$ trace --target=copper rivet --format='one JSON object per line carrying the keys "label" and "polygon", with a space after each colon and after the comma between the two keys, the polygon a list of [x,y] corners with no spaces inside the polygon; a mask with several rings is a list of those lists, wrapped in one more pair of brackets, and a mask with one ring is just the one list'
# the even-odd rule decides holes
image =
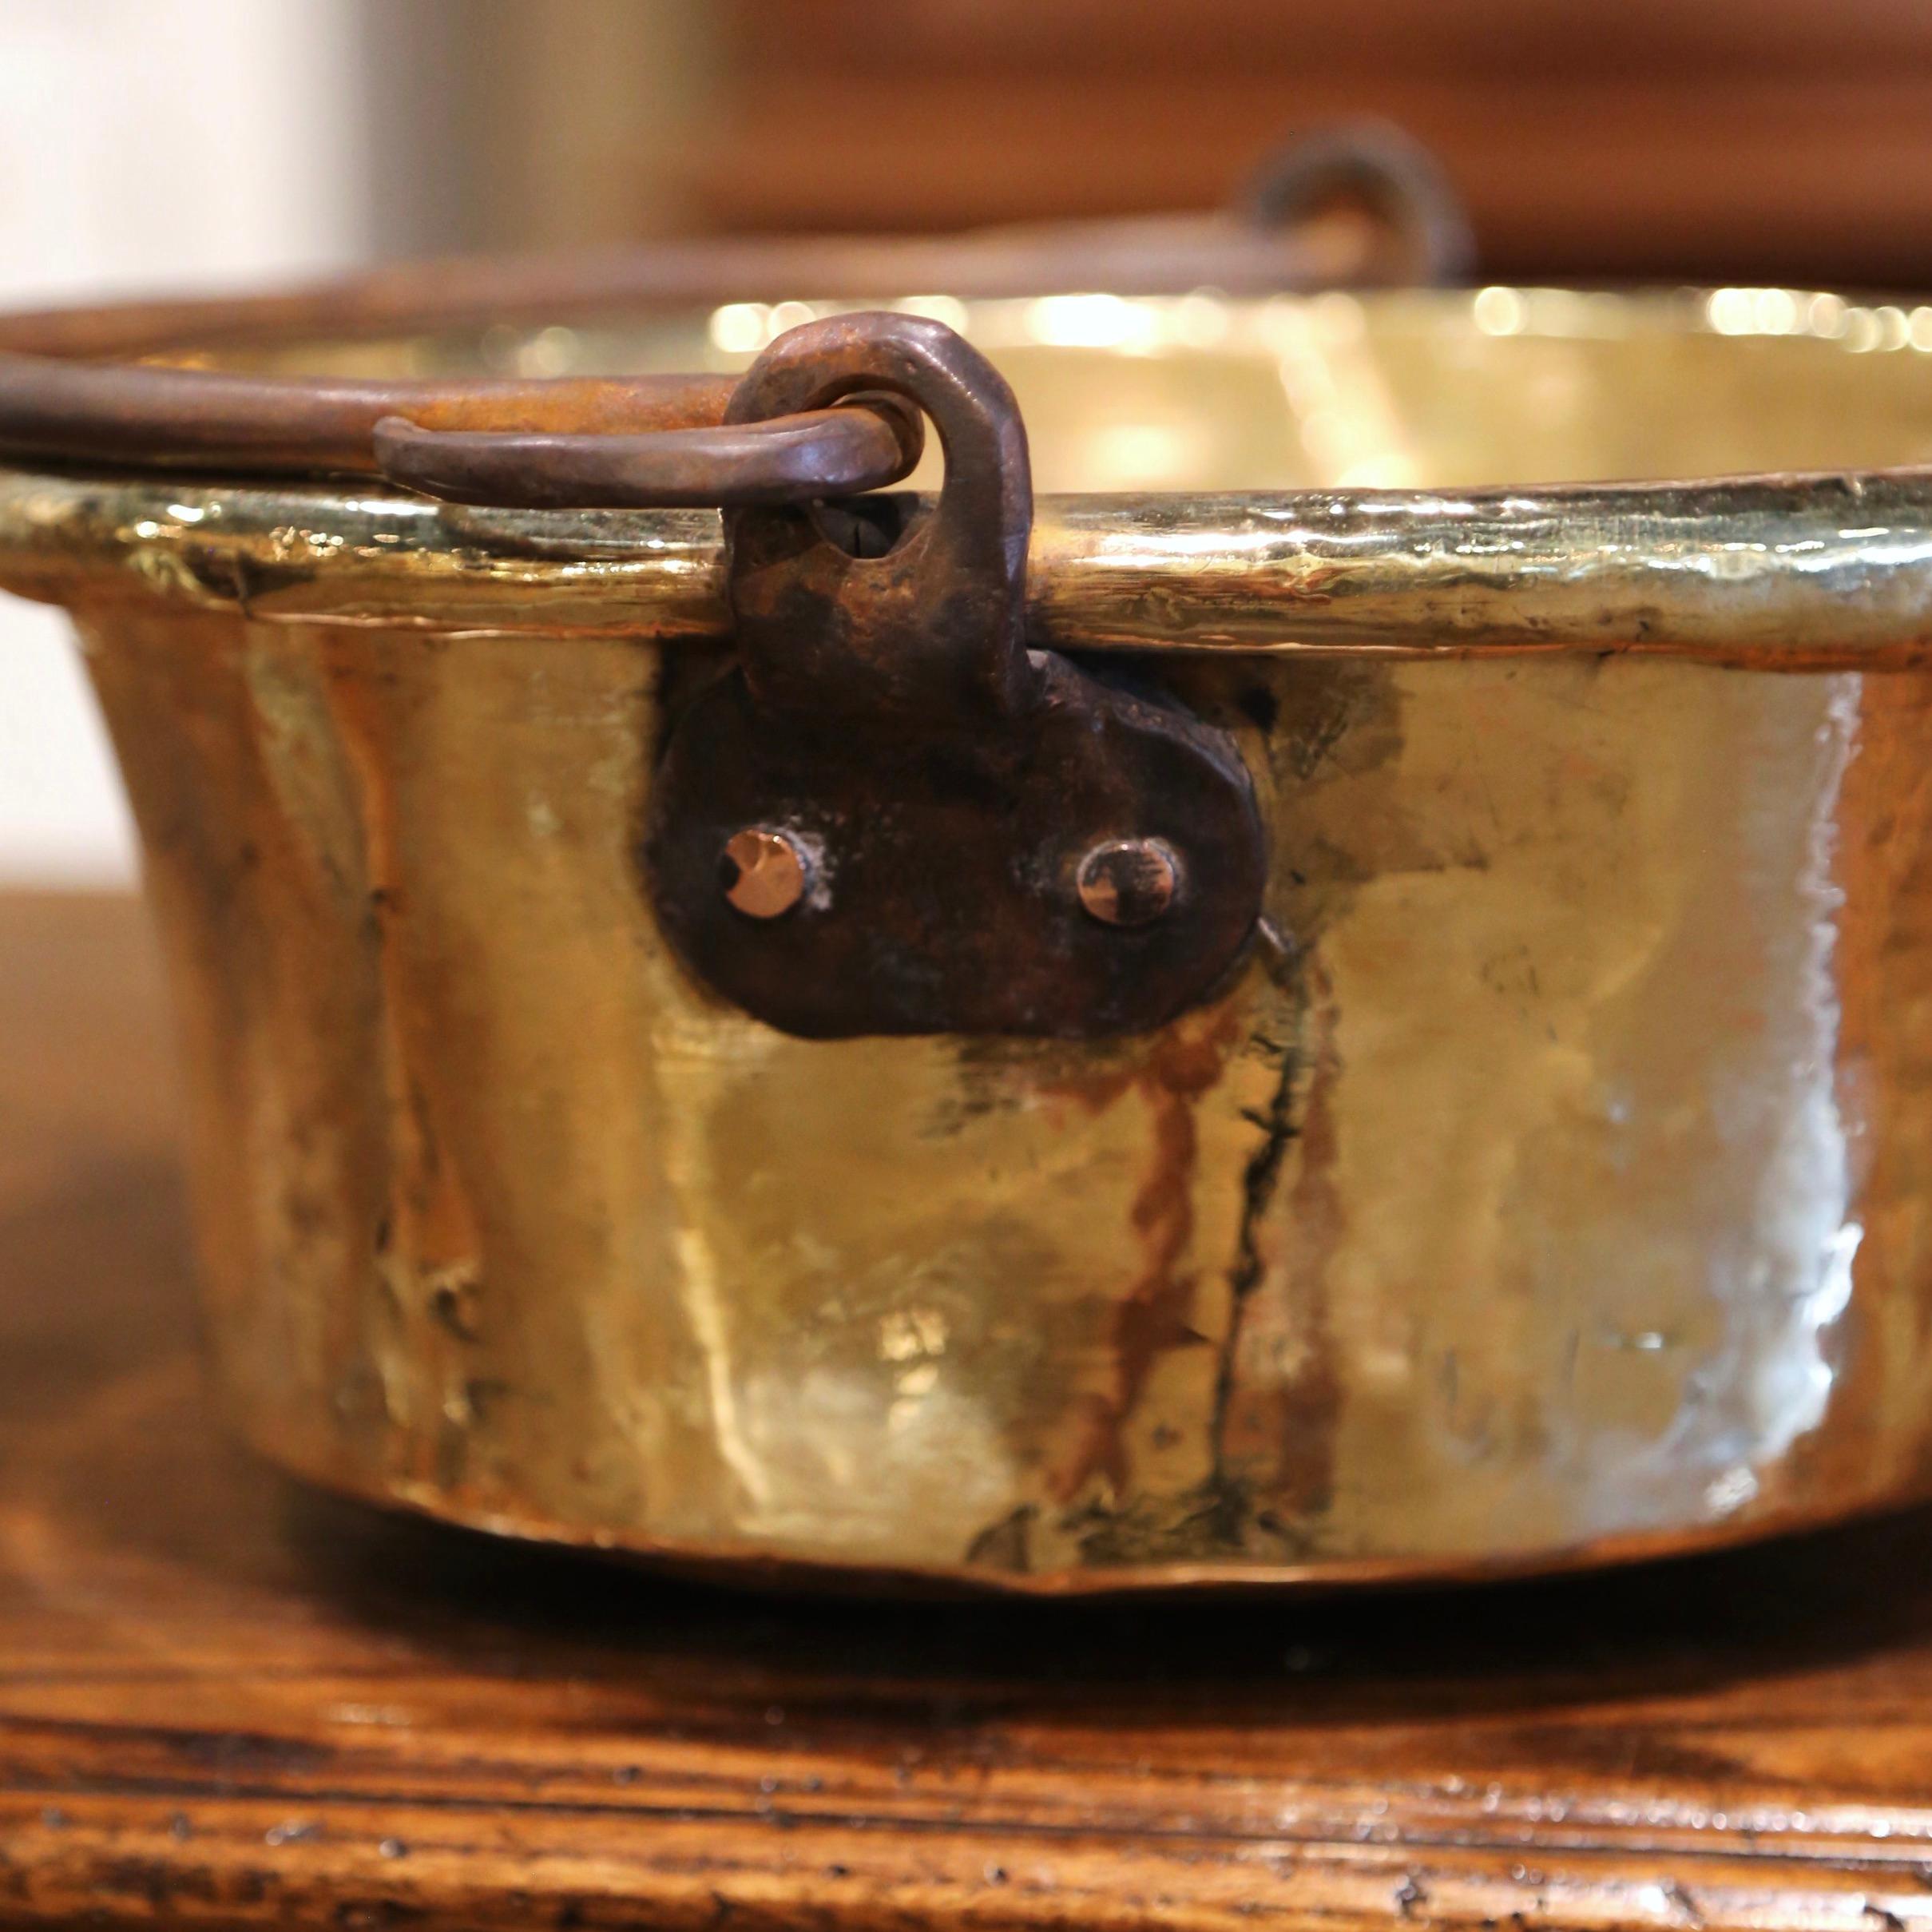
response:
{"label": "copper rivet", "polygon": [[1089,914],[1102,922],[1119,926],[1136,926],[1152,922],[1167,913],[1178,885],[1178,864],[1172,851],[1159,840],[1139,839],[1110,841],[1087,852],[1080,865],[1077,883],[1081,904]]}
{"label": "copper rivet", "polygon": [[799,845],[784,832],[752,827],[736,832],[725,845],[720,867],[720,885],[729,903],[741,913],[758,919],[773,919],[792,910],[804,895],[809,877],[808,861]]}

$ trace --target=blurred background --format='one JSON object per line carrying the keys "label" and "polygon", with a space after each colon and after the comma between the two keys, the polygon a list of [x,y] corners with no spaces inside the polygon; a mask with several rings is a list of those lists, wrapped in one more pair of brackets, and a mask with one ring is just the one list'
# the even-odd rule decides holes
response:
{"label": "blurred background", "polygon": [[[1932,283],[1932,6],[1914,0],[0,0],[0,303],[12,307],[161,289],[251,285],[404,254],[641,241],[671,232],[915,229],[1219,206],[1296,129],[1364,113],[1395,121],[1434,149],[1473,214],[1482,277],[1775,281],[1921,288]],[[122,884],[133,862],[117,784],[58,618],[0,600],[0,882]]]}

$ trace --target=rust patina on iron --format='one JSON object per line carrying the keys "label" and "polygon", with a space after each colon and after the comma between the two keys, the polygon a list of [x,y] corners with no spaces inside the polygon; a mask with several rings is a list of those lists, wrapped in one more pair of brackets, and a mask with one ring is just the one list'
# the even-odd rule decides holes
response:
{"label": "rust patina on iron", "polygon": [[[1254,929],[1266,878],[1264,845],[1251,780],[1233,742],[1165,700],[1104,684],[1056,654],[1026,649],[1022,603],[1032,497],[1025,433],[1010,389],[990,365],[948,327],[922,317],[873,313],[807,324],[780,338],[748,374],[730,405],[734,421],[797,416],[877,387],[906,398],[932,416],[948,458],[944,490],[883,557],[854,556],[808,509],[741,509],[729,513],[730,589],[742,667],[710,686],[676,719],[658,778],[645,853],[663,926],[701,978],[762,1020],[810,1037],[930,1032],[1098,1037],[1157,1026],[1204,995],[1228,973]],[[720,862],[755,827],[804,855],[811,879],[782,919],[752,919],[720,883]],[[1126,850],[1155,863],[1160,890],[1128,877]],[[1129,880],[1109,895],[1093,883],[1095,866]]]}

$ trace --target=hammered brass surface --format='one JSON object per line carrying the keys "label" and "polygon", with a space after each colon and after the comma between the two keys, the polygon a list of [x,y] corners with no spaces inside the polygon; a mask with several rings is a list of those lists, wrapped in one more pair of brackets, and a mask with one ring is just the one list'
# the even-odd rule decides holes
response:
{"label": "hammered brass surface", "polygon": [[189,1022],[212,1333],[221,1384],[252,1439],[319,1480],[501,1528],[621,1545],[1049,1582],[1160,1581],[1169,1574],[1482,1565],[1841,1512],[1916,1488],[1932,1434],[1924,1070],[1932,1045],[1925,684],[1902,674],[1755,676],[1635,661],[1202,666],[1187,695],[1243,733],[1272,797],[1277,867],[1268,913],[1294,951],[1257,962],[1221,1002],[1152,1037],[1096,1048],[934,1039],[801,1042],[728,1011],[680,974],[653,927],[631,856],[658,724],[650,649],[516,634],[463,640],[116,614],[90,654],[135,796]]}
{"label": "hammered brass surface", "polygon": [[[1218,999],[1156,1035],[1100,1045],[926,1038],[800,1041],[744,1018],[685,978],[656,930],[634,855],[667,708],[700,658],[661,643],[712,629],[716,541],[703,518],[525,518],[488,527],[401,498],[173,485],[165,520],[141,484],[16,474],[0,490],[0,575],[73,601],[135,801],[188,1033],[209,1333],[223,1394],[252,1441],[317,1481],[505,1531],[662,1554],[1046,1590],[1534,1568],[1751,1534],[1923,1494],[1932,1460],[1932,697],[1917,662],[1932,499],[1910,478],[1622,493],[1504,490],[1470,510],[1463,482],[1771,462],[1907,460],[1932,415],[1913,317],[1898,348],[1796,335],[1637,356],[1597,395],[1596,339],[1561,338],[1590,406],[1565,415],[1556,391],[1498,422],[1490,467],[1427,426],[1464,406],[1422,385],[1403,432],[1416,500],[1295,454],[1310,498],[1059,505],[1037,535],[1030,621],[1046,641],[1182,644],[1142,667],[1243,743],[1272,830],[1268,944]],[[1082,407],[1135,396],[1147,362],[1115,345]],[[1045,477],[1069,477],[1045,395],[1026,399]],[[1780,379],[1797,351],[1849,373],[1806,396]],[[1463,298],[1450,343],[1513,352]],[[1199,420],[1260,435],[1210,383]],[[1215,459],[1174,485],[1265,484]],[[1781,378],[1712,385],[1732,351]],[[1354,389],[1340,420],[1387,430]]]}

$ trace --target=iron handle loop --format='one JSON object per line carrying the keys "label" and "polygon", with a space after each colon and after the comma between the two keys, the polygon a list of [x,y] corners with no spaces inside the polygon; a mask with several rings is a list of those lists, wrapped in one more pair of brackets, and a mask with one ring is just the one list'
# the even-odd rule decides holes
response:
{"label": "iron handle loop", "polygon": [[1245,214],[1259,228],[1291,227],[1306,222],[1332,202],[1355,201],[1387,226],[1407,255],[1405,268],[1417,283],[1439,285],[1453,284],[1469,274],[1475,259],[1474,239],[1466,208],[1433,152],[1391,122],[1366,117],[1319,128],[1285,142],[1257,169],[1241,201]]}
{"label": "iron handle loop", "polygon": [[853,407],[815,408],[751,422],[622,434],[453,431],[425,429],[399,415],[379,420],[372,434],[376,464],[389,480],[441,500],[488,506],[547,509],[770,506],[858,494],[897,482],[916,464],[923,442],[918,415],[889,397],[872,396]]}

